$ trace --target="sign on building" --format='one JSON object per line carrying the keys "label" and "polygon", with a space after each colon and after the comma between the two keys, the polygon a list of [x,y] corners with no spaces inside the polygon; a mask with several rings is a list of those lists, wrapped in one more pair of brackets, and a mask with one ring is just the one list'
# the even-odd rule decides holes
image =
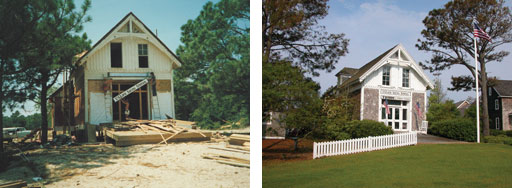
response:
{"label": "sign on building", "polygon": [[130,88],[122,93],[113,98],[114,102],[118,102],[118,101],[132,93],[134,91],[138,89],[148,83],[148,79],[144,79],[146,80],[143,80]]}

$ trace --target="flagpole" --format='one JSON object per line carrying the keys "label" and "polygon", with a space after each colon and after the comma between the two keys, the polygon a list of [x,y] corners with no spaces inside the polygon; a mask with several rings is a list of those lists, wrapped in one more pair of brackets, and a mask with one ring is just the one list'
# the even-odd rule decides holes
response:
{"label": "flagpole", "polygon": [[475,66],[475,73],[476,91],[476,112],[477,130],[477,143],[480,143],[480,132],[479,109],[479,98],[478,81],[479,81],[478,74],[478,69],[477,52],[477,44],[476,37],[474,37],[474,48]]}

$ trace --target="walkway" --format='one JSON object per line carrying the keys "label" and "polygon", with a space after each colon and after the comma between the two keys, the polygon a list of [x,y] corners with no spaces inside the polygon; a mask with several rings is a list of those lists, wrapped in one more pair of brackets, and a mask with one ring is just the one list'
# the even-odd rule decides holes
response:
{"label": "walkway", "polygon": [[458,144],[469,143],[469,142],[454,140],[442,137],[432,135],[422,134],[418,133],[418,144]]}

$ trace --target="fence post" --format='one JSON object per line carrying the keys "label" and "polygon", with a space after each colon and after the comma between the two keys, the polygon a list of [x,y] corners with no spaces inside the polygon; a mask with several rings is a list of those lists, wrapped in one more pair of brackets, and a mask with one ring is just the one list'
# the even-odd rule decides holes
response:
{"label": "fence post", "polygon": [[316,151],[317,151],[316,142],[314,142],[313,149],[313,159],[315,159],[317,154]]}
{"label": "fence post", "polygon": [[368,151],[372,151],[373,149],[373,140],[372,136],[369,136],[368,141],[369,141],[368,146]]}

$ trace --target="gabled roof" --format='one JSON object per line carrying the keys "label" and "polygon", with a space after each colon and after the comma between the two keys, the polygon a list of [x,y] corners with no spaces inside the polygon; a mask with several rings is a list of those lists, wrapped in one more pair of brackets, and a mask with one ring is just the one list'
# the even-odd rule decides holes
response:
{"label": "gabled roof", "polygon": [[149,35],[153,37],[164,49],[160,49],[172,59],[173,59],[177,60],[175,62],[178,67],[180,67],[182,63],[182,61],[153,33],[142,21],[131,12],[130,12],[122,19],[110,30],[99,40],[95,43],[91,49],[83,54],[81,56],[76,62],[80,64],[81,66],[83,60],[100,48],[106,44],[103,42],[109,42],[107,41],[103,41],[105,40],[112,34],[116,31],[119,30],[120,25],[126,21],[124,20],[130,19],[128,18],[132,17],[139,23],[143,26],[143,29],[145,33],[149,33]]}
{"label": "gabled roof", "polygon": [[432,88],[434,87],[433,83],[430,80],[424,73],[422,69],[415,62],[402,45],[403,44],[398,44],[383,53],[360,68],[357,73],[356,73],[349,79],[343,83],[342,83],[341,87],[346,87],[358,83],[362,82],[371,72],[377,69],[385,63],[385,60],[395,53],[400,49],[402,53],[406,56],[409,62],[411,62],[411,66],[426,83],[427,87]]}
{"label": "gabled roof", "polygon": [[353,76],[354,75],[359,71],[359,69],[347,67],[344,68],[336,74],[336,76],[343,75]]}
{"label": "gabled roof", "polygon": [[499,96],[504,97],[512,97],[512,80],[497,80],[496,84],[497,85],[493,86],[496,91],[497,92]]}

